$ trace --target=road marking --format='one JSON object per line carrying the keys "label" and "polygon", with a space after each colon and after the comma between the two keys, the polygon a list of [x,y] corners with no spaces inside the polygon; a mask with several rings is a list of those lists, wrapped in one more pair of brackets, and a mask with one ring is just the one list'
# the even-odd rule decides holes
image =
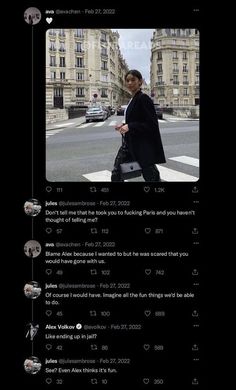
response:
{"label": "road marking", "polygon": [[[105,121],[94,124],[94,122],[90,122],[85,124],[82,124],[75,127],[80,128],[85,128],[90,126],[93,127],[100,127],[104,125],[104,124],[108,126],[115,126],[118,122],[121,123],[119,120],[113,120],[109,122]],[[158,119],[158,122],[161,123],[173,122],[177,122],[184,121],[182,122],[189,120],[189,121],[192,119],[177,118],[173,118],[169,119],[170,118],[166,119]]]}
{"label": "road marking", "polygon": [[100,122],[94,125],[93,127],[100,127],[106,123],[103,121],[104,122]]}
{"label": "road marking", "polygon": [[173,157],[168,159],[171,160],[172,160],[186,164],[197,167],[199,167],[199,159],[190,157],[188,156],[177,156],[179,157]]}
{"label": "road marking", "polygon": [[103,181],[106,182],[110,182],[111,180],[111,172],[107,170],[102,170],[104,171],[93,172],[88,174],[82,175],[82,176],[86,178],[90,181],[97,182]]}
{"label": "road marking", "polygon": [[50,130],[46,131],[46,139],[49,138],[49,137],[54,135],[64,130],[65,129],[57,129],[59,130],[54,130],[48,131]]}
{"label": "road marking", "polygon": [[164,167],[160,165],[156,165],[160,173],[161,178],[163,181],[172,182],[194,182],[198,180],[198,178],[197,177],[186,174],[185,174],[181,172]]}
{"label": "road marking", "polygon": [[[169,182],[194,182],[198,180],[198,177],[193,176],[177,171],[158,165],[156,165],[159,171],[161,176],[161,180]],[[111,180],[111,172],[107,170],[104,170],[81,175],[90,181],[93,182],[110,182]]]}
{"label": "road marking", "polygon": [[79,128],[85,128],[90,126],[92,124],[90,123],[87,123],[77,126]]}
{"label": "road marking", "polygon": [[61,127],[64,126],[62,127],[67,126],[74,124],[76,122],[69,122],[67,123],[55,125],[56,127],[60,127],[59,126]]}

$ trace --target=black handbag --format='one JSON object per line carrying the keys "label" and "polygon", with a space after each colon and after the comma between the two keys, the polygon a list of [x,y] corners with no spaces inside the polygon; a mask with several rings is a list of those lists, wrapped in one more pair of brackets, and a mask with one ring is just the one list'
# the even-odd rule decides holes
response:
{"label": "black handbag", "polygon": [[[120,164],[120,170],[122,179],[124,180],[138,177],[142,175],[142,169],[140,165],[137,161],[133,161],[127,162],[127,161]],[[128,147],[125,144],[124,136],[122,134],[122,146],[124,149]]]}

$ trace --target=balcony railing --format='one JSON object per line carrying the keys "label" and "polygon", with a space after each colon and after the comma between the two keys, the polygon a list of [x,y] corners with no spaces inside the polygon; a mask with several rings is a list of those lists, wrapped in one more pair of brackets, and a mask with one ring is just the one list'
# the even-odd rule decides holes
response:
{"label": "balcony railing", "polygon": [[173,73],[179,73],[179,69],[173,69]]}
{"label": "balcony railing", "polygon": [[188,85],[189,83],[189,81],[183,81],[183,85]]}

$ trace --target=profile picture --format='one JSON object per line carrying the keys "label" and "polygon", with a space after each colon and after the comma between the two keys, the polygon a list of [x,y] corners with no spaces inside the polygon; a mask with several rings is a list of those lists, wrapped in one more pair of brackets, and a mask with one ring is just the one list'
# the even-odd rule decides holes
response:
{"label": "profile picture", "polygon": [[36,199],[35,199],[32,198],[25,202],[24,206],[24,210],[25,214],[33,217],[37,216],[40,212],[42,207],[39,201]]}
{"label": "profile picture", "polygon": [[25,358],[24,364],[24,368],[26,372],[26,373],[33,374],[33,375],[39,372],[41,368],[42,365],[40,361],[37,357],[32,356],[26,359]]}
{"label": "profile picture", "polygon": [[38,23],[41,19],[41,13],[39,9],[34,7],[31,7],[27,9],[26,10],[24,13],[24,18],[25,22],[31,25],[34,25]]}
{"label": "profile picture", "polygon": [[33,340],[37,333],[39,328],[39,325],[32,322],[31,322],[26,325],[26,330],[25,337],[31,341]]}
{"label": "profile picture", "polygon": [[38,282],[32,281],[27,283],[26,283],[24,287],[24,293],[27,298],[32,299],[36,299],[40,296],[41,292],[41,288]]}
{"label": "profile picture", "polygon": [[30,240],[26,242],[24,246],[24,252],[26,255],[27,256],[33,258],[38,257],[41,252],[41,246],[39,242],[35,240]]}

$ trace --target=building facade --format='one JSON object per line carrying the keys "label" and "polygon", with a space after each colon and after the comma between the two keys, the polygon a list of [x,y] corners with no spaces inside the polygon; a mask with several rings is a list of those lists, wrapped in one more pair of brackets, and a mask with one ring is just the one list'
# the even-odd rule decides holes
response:
{"label": "building facade", "polygon": [[151,53],[151,67],[150,72],[151,88],[151,92],[155,103],[159,103],[162,107],[198,106],[200,102],[199,88],[200,84],[200,69],[199,46],[199,31],[195,29],[156,29],[153,34]]}
{"label": "building facade", "polygon": [[99,102],[104,105],[110,105],[115,107],[120,104],[125,104],[130,97],[124,85],[124,76],[128,69],[127,65],[120,52],[118,44],[119,34],[108,29],[51,29],[46,32],[46,109],[59,108],[66,108],[70,106],[88,106],[95,101]]}

